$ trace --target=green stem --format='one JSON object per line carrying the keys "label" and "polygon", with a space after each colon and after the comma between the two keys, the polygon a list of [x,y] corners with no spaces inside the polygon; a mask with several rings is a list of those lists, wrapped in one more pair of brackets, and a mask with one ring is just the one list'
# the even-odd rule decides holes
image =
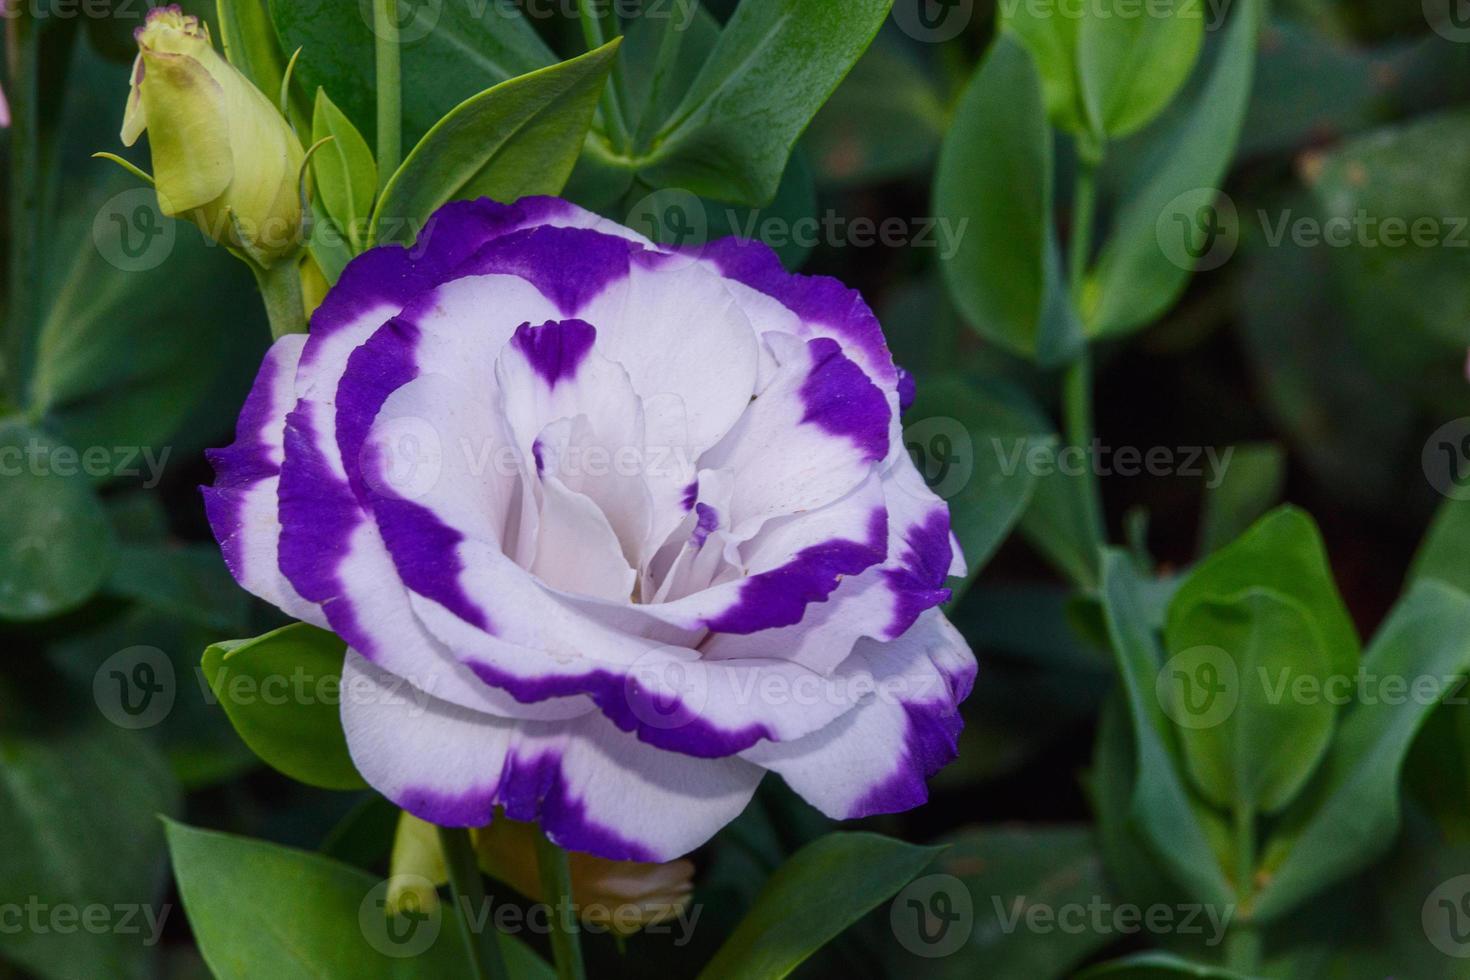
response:
{"label": "green stem", "polygon": [[1096,168],[1094,163],[1085,159],[1079,159],[1075,185],[1073,216],[1069,253],[1069,268],[1072,297],[1080,312],[1081,299],[1089,263],[1096,210]]}
{"label": "green stem", "polygon": [[269,319],[273,339],[279,339],[287,334],[307,332],[308,326],[304,303],[300,273],[300,261],[297,257],[279,260],[269,268],[262,268],[251,263]]}
{"label": "green stem", "polygon": [[384,189],[400,164],[402,156],[401,75],[398,9],[398,0],[373,0],[376,64],[377,120],[377,163],[380,191]]}
{"label": "green stem", "polygon": [[1255,856],[1255,811],[1249,804],[1236,807],[1234,833],[1236,864],[1235,874],[1238,902],[1236,918],[1227,938],[1226,948],[1227,968],[1246,977],[1254,976],[1259,969],[1261,957],[1261,935],[1250,919],[1250,905],[1254,894]]}
{"label": "green stem", "polygon": [[551,943],[558,980],[584,980],[586,975],[581,953],[575,910],[572,904],[572,887],[567,853],[538,830],[536,850],[543,901],[548,905],[551,924]]}
{"label": "green stem", "polygon": [[[622,92],[625,88],[620,63],[615,61],[609,80],[603,91],[600,103],[605,126],[613,146],[622,154],[629,154],[632,150],[632,143],[621,102]],[[606,29],[608,25],[592,6],[599,0],[578,0],[579,20],[585,42],[589,51],[602,47],[611,39]],[[615,18],[609,2],[608,11]],[[616,21],[611,26],[616,34]]]}
{"label": "green stem", "polygon": [[40,275],[40,144],[37,82],[38,60],[36,20],[30,13],[18,9],[9,24],[7,35],[8,61],[12,71],[6,85],[11,107],[9,197],[10,228],[9,247],[9,329],[0,362],[7,376],[7,394],[17,407],[27,403],[26,380],[31,339],[38,326],[39,310],[37,300]]}
{"label": "green stem", "polygon": [[[1084,469],[1084,518],[1093,541],[1100,546],[1106,543],[1105,528],[1100,485],[1091,450],[1094,438],[1092,365],[1090,351],[1085,348],[1066,370],[1063,381],[1064,435],[1069,445],[1079,448],[1088,462]],[[1071,296],[1079,317],[1088,266],[1096,203],[1096,162],[1090,157],[1079,158],[1075,187],[1069,262]]]}
{"label": "green stem", "polygon": [[489,929],[476,929],[477,918],[486,911],[486,895],[473,842],[467,829],[439,827],[438,832],[449,877],[455,910],[460,916],[466,955],[470,969],[468,974],[475,980],[506,980],[508,974],[495,933]]}

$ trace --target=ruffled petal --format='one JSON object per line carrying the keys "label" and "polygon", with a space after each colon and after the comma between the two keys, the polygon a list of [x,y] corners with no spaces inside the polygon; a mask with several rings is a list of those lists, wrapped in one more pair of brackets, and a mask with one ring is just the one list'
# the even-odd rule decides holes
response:
{"label": "ruffled petal", "polygon": [[701,845],[745,807],[762,777],[761,768],[738,759],[702,760],[653,748],[621,732],[596,714],[565,722],[510,722],[451,705],[405,687],[399,679],[350,652],[343,670],[342,718],[350,753],[363,776],[393,802],[418,817],[440,825],[477,827],[489,824],[498,805],[514,820],[537,821],[559,846],[616,860],[661,861],[674,859]]}

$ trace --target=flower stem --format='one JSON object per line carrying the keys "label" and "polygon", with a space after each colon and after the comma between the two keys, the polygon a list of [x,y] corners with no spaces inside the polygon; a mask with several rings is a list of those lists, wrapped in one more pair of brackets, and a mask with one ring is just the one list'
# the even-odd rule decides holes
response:
{"label": "flower stem", "polygon": [[[609,81],[605,86],[601,98],[601,108],[609,138],[614,146],[620,153],[627,154],[632,151],[632,143],[622,105],[621,94],[623,87],[621,65],[615,60]],[[615,32],[617,28],[615,19],[609,26],[593,7],[595,0],[578,0],[579,19],[585,43],[589,51],[601,47],[610,40],[606,27],[611,26]]]}
{"label": "flower stem", "polygon": [[1246,911],[1237,910],[1237,916],[1227,938],[1226,948],[1227,968],[1244,976],[1254,976],[1259,969],[1261,956],[1261,936],[1249,916],[1249,908],[1254,892],[1255,856],[1255,811],[1250,804],[1240,804],[1235,811],[1235,831],[1236,881],[1238,902]]}
{"label": "flower stem", "polygon": [[376,64],[377,148],[377,164],[380,192],[399,168],[402,154],[401,79],[401,60],[398,12],[398,0],[374,0],[373,7]]}
{"label": "flower stem", "polygon": [[549,906],[552,926],[551,941],[558,980],[584,980],[586,974],[582,959],[575,913],[572,905],[570,872],[567,853],[538,830],[536,850],[543,899]]}
{"label": "flower stem", "polygon": [[485,911],[486,897],[473,842],[467,829],[439,827],[438,832],[451,886],[454,907],[460,916],[467,959],[470,967],[469,975],[477,980],[507,980],[508,975],[496,936],[491,929],[476,929],[477,916]]}
{"label": "flower stem", "polygon": [[[1081,450],[1088,463],[1082,475],[1084,518],[1091,540],[1100,546],[1106,542],[1100,483],[1092,459],[1091,448],[1094,437],[1092,364],[1090,351],[1086,347],[1066,369],[1063,381],[1064,434],[1068,444]],[[1075,186],[1073,217],[1070,245],[1070,287],[1073,304],[1079,318],[1090,252],[1096,203],[1096,164],[1089,154],[1079,158]]]}
{"label": "flower stem", "polygon": [[38,63],[37,24],[33,14],[18,8],[9,22],[7,45],[11,74],[7,84],[11,107],[9,197],[10,230],[9,245],[9,291],[8,332],[0,365],[7,376],[6,394],[16,407],[26,404],[29,348],[40,317],[36,300],[40,276],[40,143],[37,80]]}
{"label": "flower stem", "polygon": [[279,260],[269,268],[262,268],[251,263],[269,319],[273,340],[277,340],[286,334],[307,332],[308,325],[305,310],[299,266],[299,259],[288,259]]}

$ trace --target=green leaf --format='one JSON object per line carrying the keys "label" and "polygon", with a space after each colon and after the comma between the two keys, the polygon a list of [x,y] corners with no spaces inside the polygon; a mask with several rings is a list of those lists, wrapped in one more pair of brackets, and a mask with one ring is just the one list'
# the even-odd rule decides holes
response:
{"label": "green leaf", "polygon": [[984,336],[1014,352],[1051,364],[1063,362],[1075,351],[1080,331],[1063,311],[1067,306],[1061,285],[1060,262],[1051,225],[1052,145],[1036,70],[1024,47],[1004,34],[997,39],[960,98],[953,124],[941,148],[934,193],[936,215],[957,231],[958,248],[940,263],[952,298],[971,325]]}
{"label": "green leaf", "polygon": [[238,630],[246,617],[248,597],[237,585],[224,564],[217,546],[212,544],[125,543],[118,548],[119,559],[103,590],[105,594],[146,604],[161,613],[210,629],[222,631]]}
{"label": "green leaf", "polygon": [[[544,67],[558,60],[513,0],[479,0],[473,2],[399,3],[406,20],[400,31],[404,139],[413,144],[455,106],[491,85]],[[332,93],[345,114],[370,141],[375,137],[375,61],[370,2],[335,0],[269,0],[270,10],[283,51],[304,50],[294,74],[307,93],[323,88]]]}
{"label": "green leaf", "polygon": [[1427,338],[1432,345],[1384,344],[1405,361],[1405,374],[1419,367],[1414,358],[1432,359],[1466,347],[1470,300],[1470,264],[1458,216],[1470,213],[1470,111],[1460,108],[1403,125],[1378,129],[1341,145],[1322,158],[1309,183],[1323,211],[1324,233],[1331,229],[1343,237],[1329,241],[1334,283],[1343,293],[1344,310],[1363,330],[1381,333],[1384,321],[1397,324],[1394,335]]}
{"label": "green leaf", "polygon": [[1049,454],[1037,477],[1032,500],[1020,523],[1020,530],[1032,546],[1069,580],[1090,591],[1100,580],[1101,551],[1106,544],[1102,529],[1097,526],[1091,501],[1092,490],[1085,476],[1063,469],[1059,455],[1068,449],[1058,441],[1048,448]]}
{"label": "green leaf", "polygon": [[1392,695],[1386,684],[1369,692],[1375,696],[1358,699],[1341,720],[1338,733],[1320,773],[1309,790],[1284,816],[1282,825],[1268,842],[1265,858],[1269,877],[1257,897],[1254,917],[1263,923],[1278,919],[1330,885],[1370,864],[1390,846],[1400,827],[1399,775],[1417,730],[1446,693],[1448,680],[1462,677],[1470,664],[1470,596],[1432,579],[1415,585],[1395,608],[1363,659],[1362,677],[1406,684],[1404,696]]}
{"label": "green leaf", "polygon": [[435,125],[411,153],[386,185],[373,220],[373,241],[410,241],[437,208],[449,201],[487,196],[506,203],[528,195],[559,193],[571,173],[584,142],[606,77],[612,66],[619,40],[579,57],[502,83],[460,104]]}
{"label": "green leaf", "polygon": [[967,577],[955,590],[955,602],[964,594],[980,571],[1015,526],[1030,501],[1037,480],[1027,460],[1034,447],[1050,448],[1056,441],[1048,423],[1020,392],[996,380],[978,384],[958,376],[920,379],[914,404],[904,416],[904,444],[932,489],[949,502],[952,525],[968,564]]}
{"label": "green leaf", "polygon": [[80,470],[79,451],[59,444],[40,432],[14,419],[0,422],[0,464],[5,470],[0,482],[0,604],[0,619],[34,620],[47,618],[81,605],[103,585],[116,559],[115,536],[86,476]]}
{"label": "green leaf", "polygon": [[318,89],[313,114],[312,143],[331,137],[331,141],[321,146],[311,160],[318,191],[329,215],[346,234],[355,251],[361,251],[371,215],[378,182],[378,174],[372,151],[352,123],[331,100],[324,89]]}
{"label": "green leaf", "polygon": [[1090,132],[1086,107],[1083,102],[1077,68],[1078,16],[1058,16],[1058,11],[1039,4],[1018,2],[1002,6],[1005,29],[1014,35],[1030,51],[1039,73],[1048,116],[1058,129],[1076,134]]}
{"label": "green leaf", "polygon": [[742,922],[700,974],[701,978],[778,980],[914,878],[939,852],[940,848],[922,847],[867,832],[837,832],[824,836],[796,853],[772,875]]}
{"label": "green leaf", "polygon": [[[387,920],[378,902],[387,895],[387,881],[326,857],[257,840],[192,827],[171,821],[166,823],[168,845],[185,910],[207,965],[218,980],[247,980],[272,976],[430,978],[462,976],[466,969],[460,917],[435,910]],[[555,973],[518,939],[498,936],[509,974],[519,980],[549,980]],[[494,910],[474,910],[478,916]]]}
{"label": "green leaf", "polygon": [[[969,828],[943,839],[949,848],[932,864],[931,876],[921,878],[896,900],[889,916],[899,944],[889,944],[888,977],[920,976],[937,980],[970,980],[982,976],[1036,980],[1064,977],[1080,962],[1117,938],[1108,932],[1077,927],[1073,918],[1061,923],[1054,916],[1063,908],[1084,908],[1109,900],[1110,892],[1090,829],[1059,825],[1055,827]],[[968,942],[952,951],[945,944],[946,935],[927,920],[941,889],[950,882],[962,884],[973,911],[973,927],[968,930]],[[932,943],[925,943],[917,928],[922,920]],[[964,913],[952,903],[962,896],[950,894],[952,913]]]}
{"label": "green leaf", "polygon": [[1175,302],[1188,281],[1191,270],[1161,248],[1160,234],[1196,226],[1203,192],[1219,187],[1231,162],[1249,100],[1262,0],[1248,0],[1238,6],[1195,101],[1178,114],[1177,126],[1159,134],[1159,145],[1170,149],[1166,158],[1154,165],[1150,181],[1122,205],[1083,295],[1083,318],[1090,336],[1121,334],[1154,321]]}
{"label": "green leaf", "polygon": [[201,663],[207,681],[243,740],[265,762],[290,777],[313,786],[341,790],[366,788],[350,759],[339,715],[340,677],[346,644],[334,635],[300,622],[248,640],[227,641],[208,647]]}
{"label": "green leaf", "polygon": [[[179,812],[181,798],[167,766],[145,734],[101,726],[57,731],[43,725],[25,734],[0,733],[0,874],[7,902],[37,902],[45,916],[68,906],[76,912],[75,929],[0,929],[0,957],[22,965],[28,971],[45,978],[114,977],[135,980],[156,976],[157,930],[167,922],[168,910],[161,887],[165,879],[164,840],[155,814]],[[112,929],[83,928],[85,910],[105,906]],[[126,924],[115,908],[134,906]]]}
{"label": "green leaf", "polygon": [[716,46],[675,111],[655,135],[644,175],[656,186],[678,186],[702,196],[754,206],[762,205],[774,196],[788,158],[802,132],[868,46],[890,11],[892,0],[851,0],[838,6],[824,0],[744,0],[727,23]]}
{"label": "green leaf", "polygon": [[[1235,702],[1227,717],[1214,724],[1180,726],[1179,737],[1188,771],[1202,794],[1221,809],[1272,813],[1291,801],[1318,766],[1331,741],[1337,706],[1326,697],[1300,701],[1288,694],[1303,677],[1315,682],[1319,691],[1328,678],[1329,662],[1321,637],[1301,604],[1271,589],[1253,588],[1229,598],[1202,597],[1170,620],[1166,644],[1172,660],[1202,652],[1206,655],[1196,666],[1231,666],[1234,681],[1225,680],[1223,696]],[[1166,688],[1175,699],[1171,717],[1188,718],[1189,707],[1176,699],[1192,696],[1189,688],[1170,680]]]}
{"label": "green leaf", "polygon": [[1202,519],[1200,553],[1206,555],[1215,552],[1245,532],[1249,526],[1280,501],[1286,479],[1286,456],[1284,448],[1274,442],[1231,446],[1227,463],[1221,473],[1218,485],[1206,489],[1205,511]]}
{"label": "green leaf", "polygon": [[1168,953],[1150,952],[1136,954],[1092,967],[1076,974],[1075,980],[1178,980],[1182,978],[1196,978],[1200,980],[1249,980],[1245,976],[1222,968],[1190,962]]}
{"label": "green leaf", "polygon": [[1415,557],[1408,578],[1412,582],[1428,579],[1438,580],[1470,593],[1470,563],[1464,559],[1470,547],[1470,502],[1449,498],[1442,504]]}
{"label": "green leaf", "polygon": [[1176,630],[1178,617],[1204,598],[1224,599],[1254,587],[1272,590],[1300,603],[1323,639],[1332,674],[1351,676],[1358,671],[1361,648],[1356,629],[1335,584],[1321,535],[1309,514],[1289,506],[1277,509],[1253,526],[1246,534],[1197,566],[1178,590],[1169,611],[1169,632]]}
{"label": "green leaf", "polygon": [[1194,65],[1204,38],[1204,5],[1193,0],[1167,0],[1148,4],[1147,10],[1130,17],[1089,6],[1079,23],[1076,43],[1078,82],[1092,126],[1101,137],[1114,138],[1125,136],[1143,127],[1160,113],[1184,84]]}
{"label": "green leaf", "polygon": [[1156,695],[1158,675],[1164,665],[1158,642],[1149,620],[1146,591],[1131,557],[1114,549],[1105,554],[1102,567],[1102,598],[1110,635],[1129,708],[1135,744],[1136,778],[1132,791],[1131,818],[1170,874],[1199,901],[1223,904],[1230,902],[1233,894],[1176,769],[1165,739],[1169,726]]}

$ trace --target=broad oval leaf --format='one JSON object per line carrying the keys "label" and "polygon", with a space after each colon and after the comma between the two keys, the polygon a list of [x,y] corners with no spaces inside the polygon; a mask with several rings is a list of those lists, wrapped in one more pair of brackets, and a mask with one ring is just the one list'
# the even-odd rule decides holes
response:
{"label": "broad oval leaf", "polygon": [[346,644],[333,634],[301,622],[252,639],[217,643],[206,649],[201,663],[205,677],[241,738],[264,761],[284,774],[305,783],[329,789],[345,790],[366,788],[349,755],[340,719],[340,677]]}
{"label": "broad oval leaf", "polygon": [[160,890],[166,878],[164,843],[156,814],[179,812],[181,796],[165,761],[146,734],[100,724],[87,728],[0,734],[0,876],[8,903],[29,900],[46,909],[131,908],[132,931],[115,928],[33,929],[11,926],[0,931],[0,956],[41,977],[109,977],[138,980],[159,975],[156,942],[169,917]]}
{"label": "broad oval leaf", "polygon": [[1104,554],[1101,597],[1133,728],[1137,776],[1131,795],[1131,818],[1171,877],[1198,900],[1225,905],[1233,901],[1233,894],[1164,739],[1168,721],[1156,696],[1158,672],[1165,666],[1149,615],[1145,585],[1131,557],[1115,549]]}
{"label": "broad oval leaf", "polygon": [[1030,52],[1036,64],[1049,117],[1058,129],[1077,134],[1089,132],[1088,112],[1083,100],[1078,78],[1077,53],[1079,18],[1075,16],[1061,16],[1057,8],[1021,0],[1000,5],[1004,28],[1021,41]]}
{"label": "broad oval leaf", "polygon": [[14,419],[0,422],[0,576],[0,619],[40,620],[74,608],[89,599],[107,579],[116,559],[116,539],[89,481],[81,469],[82,454],[76,448],[59,444],[38,430]]}
{"label": "broad oval leaf", "polygon": [[1470,667],[1470,596],[1434,579],[1417,583],[1393,610],[1363,660],[1363,677],[1419,682],[1422,678],[1440,685],[1437,697],[1390,697],[1385,686],[1380,695],[1357,702],[1345,714],[1319,776],[1285,816],[1267,846],[1265,860],[1267,878],[1257,898],[1254,915],[1261,923],[1281,918],[1330,885],[1366,867],[1391,845],[1401,824],[1399,774],[1417,731],[1449,689],[1445,679],[1461,678]]}
{"label": "broad oval leaf", "polygon": [[559,193],[570,175],[584,143],[600,95],[620,42],[616,40],[577,58],[503,82],[458,105],[426,134],[386,185],[373,219],[373,241],[410,241],[436,209],[449,201],[487,196],[506,203],[528,195]]}
{"label": "broad oval leaf", "polygon": [[825,835],[797,852],[771,876],[743,920],[699,976],[708,980],[776,980],[787,975],[811,955],[914,878],[943,849],[918,846],[867,832],[838,832]]}
{"label": "broad oval leaf", "polygon": [[644,175],[656,186],[677,186],[706,197],[759,207],[773,198],[793,147],[811,120],[867,48],[889,12],[893,0],[847,0],[839,5],[826,0],[743,0],[725,26],[715,48],[668,121],[655,134]]}
{"label": "broad oval leaf", "polygon": [[1082,315],[1090,336],[1121,334],[1154,321],[1180,296],[1192,271],[1161,246],[1160,230],[1196,229],[1200,192],[1220,187],[1240,136],[1251,92],[1261,0],[1248,0],[1238,5],[1196,99],[1178,114],[1177,125],[1158,134],[1159,144],[1169,151],[1150,179],[1131,199],[1124,202],[1085,289]]}
{"label": "broad oval leaf", "polygon": [[1245,976],[1219,967],[1203,964],[1193,963],[1168,953],[1150,952],[1137,954],[1094,966],[1076,974],[1075,980],[1192,980],[1248,980]]}
{"label": "broad oval leaf", "polygon": [[[1178,735],[1188,772],[1205,799],[1228,811],[1274,812],[1292,800],[1315,770],[1331,741],[1337,706],[1327,695],[1300,699],[1293,694],[1305,678],[1321,693],[1329,675],[1329,662],[1320,634],[1301,604],[1274,590],[1255,587],[1230,598],[1203,597],[1172,618],[1166,640],[1168,651],[1174,658],[1202,648],[1232,663],[1235,681],[1223,695],[1234,702],[1227,716],[1212,724],[1179,726]],[[1175,703],[1173,717],[1188,717],[1186,706]],[[1172,682],[1166,688],[1177,699],[1185,688]]]}
{"label": "broad oval leaf", "polygon": [[1160,113],[1183,85],[1195,64],[1204,36],[1204,5],[1196,0],[1153,0],[1132,16],[1090,4],[1078,24],[1076,41],[1078,82],[1090,123],[1099,136],[1110,139],[1125,136],[1143,127]]}
{"label": "broad oval leaf", "polygon": [[1180,587],[1169,609],[1168,629],[1173,633],[1179,617],[1197,602],[1207,597],[1224,598],[1252,588],[1268,588],[1299,603],[1322,635],[1332,674],[1352,676],[1358,669],[1361,647],[1355,626],[1337,590],[1320,533],[1310,515],[1289,505],[1271,512],[1237,540],[1199,564]]}
{"label": "broad oval leaf", "polygon": [[[437,978],[466,975],[461,917],[436,910],[388,920],[380,902],[387,898],[387,881],[323,856],[257,840],[196,828],[170,821],[166,823],[167,841],[185,910],[206,964],[219,980],[253,980],[260,977],[356,977]],[[549,980],[555,973],[519,940],[501,934],[499,940],[509,974],[519,980]],[[495,922],[490,909],[473,910],[485,923]],[[384,916],[380,929],[371,917]]]}
{"label": "broad oval leaf", "polygon": [[962,95],[951,128],[941,148],[934,193],[936,214],[956,231],[959,245],[941,265],[949,291],[964,316],[981,334],[1014,352],[1050,363],[1065,359],[1077,340],[1060,283],[1059,260],[1051,226],[1052,143],[1035,66],[1023,46],[1004,34],[994,44]]}

